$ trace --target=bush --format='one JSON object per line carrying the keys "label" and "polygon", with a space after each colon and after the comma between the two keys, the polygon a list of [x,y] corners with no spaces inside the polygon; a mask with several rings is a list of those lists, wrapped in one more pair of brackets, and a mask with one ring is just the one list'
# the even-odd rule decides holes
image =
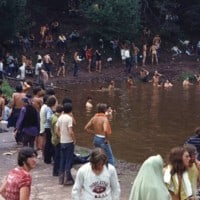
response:
{"label": "bush", "polygon": [[10,85],[5,79],[2,84],[2,89],[3,95],[7,97],[9,99],[11,99],[12,95],[14,91],[14,88],[11,86]]}

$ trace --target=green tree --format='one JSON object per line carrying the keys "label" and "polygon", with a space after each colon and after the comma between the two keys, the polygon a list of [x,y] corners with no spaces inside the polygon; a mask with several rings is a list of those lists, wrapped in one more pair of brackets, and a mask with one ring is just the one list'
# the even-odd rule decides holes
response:
{"label": "green tree", "polygon": [[106,39],[113,39],[113,37],[117,38],[126,39],[133,39],[137,35],[140,28],[140,7],[139,0],[86,0],[88,1],[82,0],[81,4],[81,8],[86,17],[92,24],[89,31],[94,35],[98,37],[102,37]]}
{"label": "green tree", "polygon": [[25,10],[26,12],[26,6],[27,0],[0,0],[0,25],[1,29],[0,34],[0,40],[2,41],[10,39],[18,32],[25,29],[27,26],[27,16]]}

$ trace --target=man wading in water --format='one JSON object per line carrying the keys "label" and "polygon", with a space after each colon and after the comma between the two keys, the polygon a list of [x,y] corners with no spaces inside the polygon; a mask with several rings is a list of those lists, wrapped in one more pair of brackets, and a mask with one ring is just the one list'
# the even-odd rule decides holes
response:
{"label": "man wading in water", "polygon": [[112,134],[111,133],[111,129],[109,121],[105,113],[107,109],[107,105],[103,103],[99,103],[98,105],[97,103],[97,112],[86,125],[85,128],[86,132],[92,134],[94,134],[94,138],[93,143],[95,147],[99,147],[103,149],[104,149],[108,158],[108,162],[113,165],[115,164],[114,158],[111,147],[108,140],[108,135]]}

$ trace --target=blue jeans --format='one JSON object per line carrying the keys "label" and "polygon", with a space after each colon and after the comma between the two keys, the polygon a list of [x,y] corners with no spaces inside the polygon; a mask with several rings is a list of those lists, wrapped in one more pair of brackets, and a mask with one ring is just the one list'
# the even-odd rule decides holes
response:
{"label": "blue jeans", "polygon": [[68,173],[70,173],[72,165],[73,165],[73,161],[74,149],[74,144],[73,142],[71,143],[61,143],[60,146],[61,149],[60,154],[60,174],[62,174],[66,171]]}
{"label": "blue jeans", "polygon": [[113,165],[115,165],[115,161],[112,151],[110,144],[106,144],[105,142],[105,138],[99,137],[95,135],[93,142],[93,143],[95,147],[99,147],[103,149],[105,152],[108,158],[108,162]]}
{"label": "blue jeans", "polygon": [[52,158],[54,158],[54,148],[51,142],[51,132],[50,128],[45,128],[46,140],[46,141],[44,149],[44,162],[48,164],[52,163]]}
{"label": "blue jeans", "polygon": [[53,172],[53,176],[58,176],[59,175],[60,165],[60,143],[55,146],[54,147],[55,154],[54,157]]}

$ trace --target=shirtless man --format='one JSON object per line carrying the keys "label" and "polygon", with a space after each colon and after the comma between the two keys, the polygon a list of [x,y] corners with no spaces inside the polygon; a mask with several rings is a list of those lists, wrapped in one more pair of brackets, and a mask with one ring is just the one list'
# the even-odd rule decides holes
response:
{"label": "shirtless man", "polygon": [[189,80],[188,76],[184,81],[183,79],[182,85],[187,87],[188,86],[193,85]]}
{"label": "shirtless man", "polygon": [[45,85],[48,83],[49,77],[48,73],[43,69],[41,67],[39,70],[39,83],[43,90],[44,88],[45,90]]}
{"label": "shirtless man", "polygon": [[115,164],[114,158],[111,147],[108,140],[108,135],[112,134],[111,133],[111,127],[108,119],[105,113],[107,109],[107,105],[103,103],[99,103],[98,105],[97,103],[97,112],[90,120],[86,125],[84,129],[85,129],[87,133],[94,135],[94,138],[93,143],[95,147],[99,147],[103,149],[106,153],[108,158],[108,162],[113,165]]}
{"label": "shirtless man", "polygon": [[166,80],[164,84],[164,88],[170,88],[174,85],[168,80]]}
{"label": "shirtless man", "polygon": [[138,60],[138,54],[140,50],[139,49],[133,42],[132,44],[132,54],[134,63],[136,68],[137,68]]}
{"label": "shirtless man", "polygon": [[160,86],[160,76],[161,78],[162,74],[158,73],[157,69],[154,73],[154,75],[152,79],[153,85],[154,86]]}
{"label": "shirtless man", "polygon": [[134,85],[133,77],[131,76],[129,76],[127,80],[127,88],[132,88]]}
{"label": "shirtless man", "polygon": [[[8,127],[15,127],[16,125],[17,120],[20,113],[20,111],[24,104],[22,100],[26,95],[25,91],[24,93],[23,90],[23,89],[21,85],[17,85],[15,89],[16,89],[16,92],[13,93],[11,101],[11,106],[12,110],[11,115],[8,120]],[[22,139],[20,135],[18,134],[17,133],[15,140],[16,138],[16,143],[21,142]]]}
{"label": "shirtless man", "polygon": [[153,38],[153,46],[154,44],[157,48],[158,50],[160,48],[161,40],[160,36],[158,34],[154,36],[156,37]]}
{"label": "shirtless man", "polygon": [[32,104],[36,109],[38,112],[39,112],[43,104],[43,99],[44,93],[41,87],[36,87],[34,88],[33,89],[33,95],[34,95],[32,99]]}
{"label": "shirtless man", "polygon": [[158,60],[157,51],[157,47],[154,43],[150,48],[150,51],[152,64],[153,66],[155,60],[156,66],[158,64]]}
{"label": "shirtless man", "polygon": [[114,90],[115,88],[115,81],[113,80],[112,79],[108,87],[109,92],[110,90]]}
{"label": "shirtless man", "polygon": [[148,82],[149,71],[143,68],[140,70],[140,78],[142,82]]}
{"label": "shirtless man", "polygon": [[44,64],[43,62],[45,69],[50,77],[53,77],[51,67],[52,64],[54,64],[53,60],[51,58],[49,53],[47,53],[43,58]]}

